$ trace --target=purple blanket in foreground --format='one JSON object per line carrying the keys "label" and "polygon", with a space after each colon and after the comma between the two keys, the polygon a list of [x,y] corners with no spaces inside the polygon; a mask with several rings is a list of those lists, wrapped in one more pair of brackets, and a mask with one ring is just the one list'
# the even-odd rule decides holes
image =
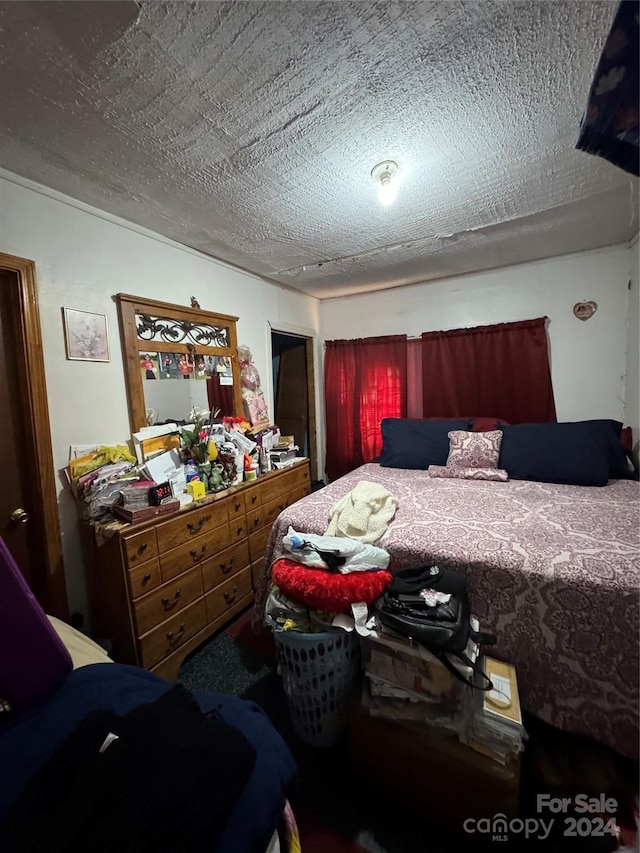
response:
{"label": "purple blanket in foreground", "polygon": [[428,478],[426,471],[384,468],[371,462],[284,510],[273,525],[256,601],[256,618],[260,619],[269,583],[268,567],[282,552],[281,540],[290,525],[303,532],[325,533],[332,505],[364,479],[381,484],[397,497],[400,506],[384,537],[377,543],[391,553],[391,569],[442,562],[467,573],[473,610],[481,622],[481,629],[496,633],[499,645],[490,653],[516,664],[522,705],[529,712],[562,729],[587,734],[634,758],[638,758],[639,682],[640,490],[638,482],[617,480],[604,487],[580,487],[522,481],[488,482]]}

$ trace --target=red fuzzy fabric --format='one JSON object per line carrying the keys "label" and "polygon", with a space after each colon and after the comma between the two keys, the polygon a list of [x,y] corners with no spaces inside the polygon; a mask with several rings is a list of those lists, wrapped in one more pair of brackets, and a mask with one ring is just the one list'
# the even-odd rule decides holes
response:
{"label": "red fuzzy fabric", "polygon": [[361,602],[371,604],[379,597],[390,582],[392,577],[391,573],[385,570],[380,570],[345,574],[331,573],[325,570],[307,567],[285,558],[276,561],[272,567],[272,577],[274,582],[285,595],[309,608],[333,612],[351,613],[350,603]]}

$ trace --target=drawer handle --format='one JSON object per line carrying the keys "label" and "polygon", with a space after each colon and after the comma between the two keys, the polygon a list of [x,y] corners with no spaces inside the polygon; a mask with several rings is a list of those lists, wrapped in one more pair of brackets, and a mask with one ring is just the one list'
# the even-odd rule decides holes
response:
{"label": "drawer handle", "polygon": [[240,501],[235,503],[234,511],[236,511],[236,512],[240,509],[241,505]]}
{"label": "drawer handle", "polygon": [[192,534],[199,532],[202,528],[207,518],[203,516],[204,517],[200,517],[197,523],[190,523],[192,522],[187,523],[187,527]]}
{"label": "drawer handle", "polygon": [[277,505],[280,511],[284,510],[284,508],[288,505],[285,503],[281,503]]}
{"label": "drawer handle", "polygon": [[141,583],[143,586],[147,584],[151,579],[152,578],[152,574],[148,572],[146,573],[145,573],[142,579]]}
{"label": "drawer handle", "polygon": [[227,604],[230,605],[235,601],[238,589],[235,585],[231,592],[225,592],[224,597]]}
{"label": "drawer handle", "polygon": [[173,609],[177,603],[181,595],[181,588],[179,588],[174,595],[173,600],[167,597],[160,599],[166,611]]}
{"label": "drawer handle", "polygon": [[257,499],[257,495],[252,495],[251,500],[252,503],[255,503]]}
{"label": "drawer handle", "polygon": [[309,473],[310,472],[306,471],[304,473],[304,478],[307,479],[308,479],[309,475]]}
{"label": "drawer handle", "polygon": [[148,547],[148,543],[143,543],[138,547],[137,552],[138,554],[142,554],[147,548]]}
{"label": "drawer handle", "polygon": [[224,562],[220,564],[220,568],[225,575],[227,573],[232,569],[234,561],[234,557],[232,557],[229,561],[228,563]]}
{"label": "drawer handle", "polygon": [[241,526],[237,527],[237,532],[236,530],[237,536],[240,536],[243,532],[244,528],[241,524]]}
{"label": "drawer handle", "polygon": [[193,561],[195,562],[201,559],[204,555],[207,549],[207,544],[204,544],[201,548],[199,554],[196,550],[192,550],[189,552],[191,556]]}
{"label": "drawer handle", "polygon": [[259,517],[255,517],[253,521],[253,526],[256,527],[258,526],[260,522],[260,518]]}
{"label": "drawer handle", "polygon": [[172,631],[166,633],[166,637],[169,643],[175,643],[180,641],[186,629],[185,627],[185,623],[181,623],[181,624],[178,630],[175,635]]}

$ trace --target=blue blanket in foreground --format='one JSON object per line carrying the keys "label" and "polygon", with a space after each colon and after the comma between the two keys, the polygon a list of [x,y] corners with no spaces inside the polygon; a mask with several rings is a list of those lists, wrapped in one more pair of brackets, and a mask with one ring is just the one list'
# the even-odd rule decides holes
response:
{"label": "blue blanket in foreground", "polygon": [[[122,716],[140,705],[153,702],[171,686],[167,681],[145,670],[125,665],[100,663],[86,666],[69,673],[61,687],[44,702],[24,712],[0,714],[0,820],[28,782],[57,747],[90,711],[110,710]],[[211,691],[197,691],[193,694],[204,714],[219,714],[221,719],[241,731],[256,751],[256,762],[253,772],[222,833],[215,853],[251,853],[264,850],[281,814],[287,791],[296,774],[296,766],[287,746],[260,707],[249,701]],[[196,849],[211,852],[211,842],[204,837]],[[212,755],[211,773],[225,773]]]}

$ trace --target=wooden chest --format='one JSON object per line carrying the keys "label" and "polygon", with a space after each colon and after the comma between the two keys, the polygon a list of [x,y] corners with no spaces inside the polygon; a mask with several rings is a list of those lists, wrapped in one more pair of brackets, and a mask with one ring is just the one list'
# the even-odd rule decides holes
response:
{"label": "wooden chest", "polygon": [[289,467],[205,498],[168,517],[161,517],[136,525],[119,524],[113,529],[86,529],[88,584],[95,635],[112,641],[114,658],[121,662],[140,665],[171,679],[176,677],[185,656],[253,601],[255,583],[260,572],[272,523],[281,511],[310,492],[309,461],[302,460]]}

